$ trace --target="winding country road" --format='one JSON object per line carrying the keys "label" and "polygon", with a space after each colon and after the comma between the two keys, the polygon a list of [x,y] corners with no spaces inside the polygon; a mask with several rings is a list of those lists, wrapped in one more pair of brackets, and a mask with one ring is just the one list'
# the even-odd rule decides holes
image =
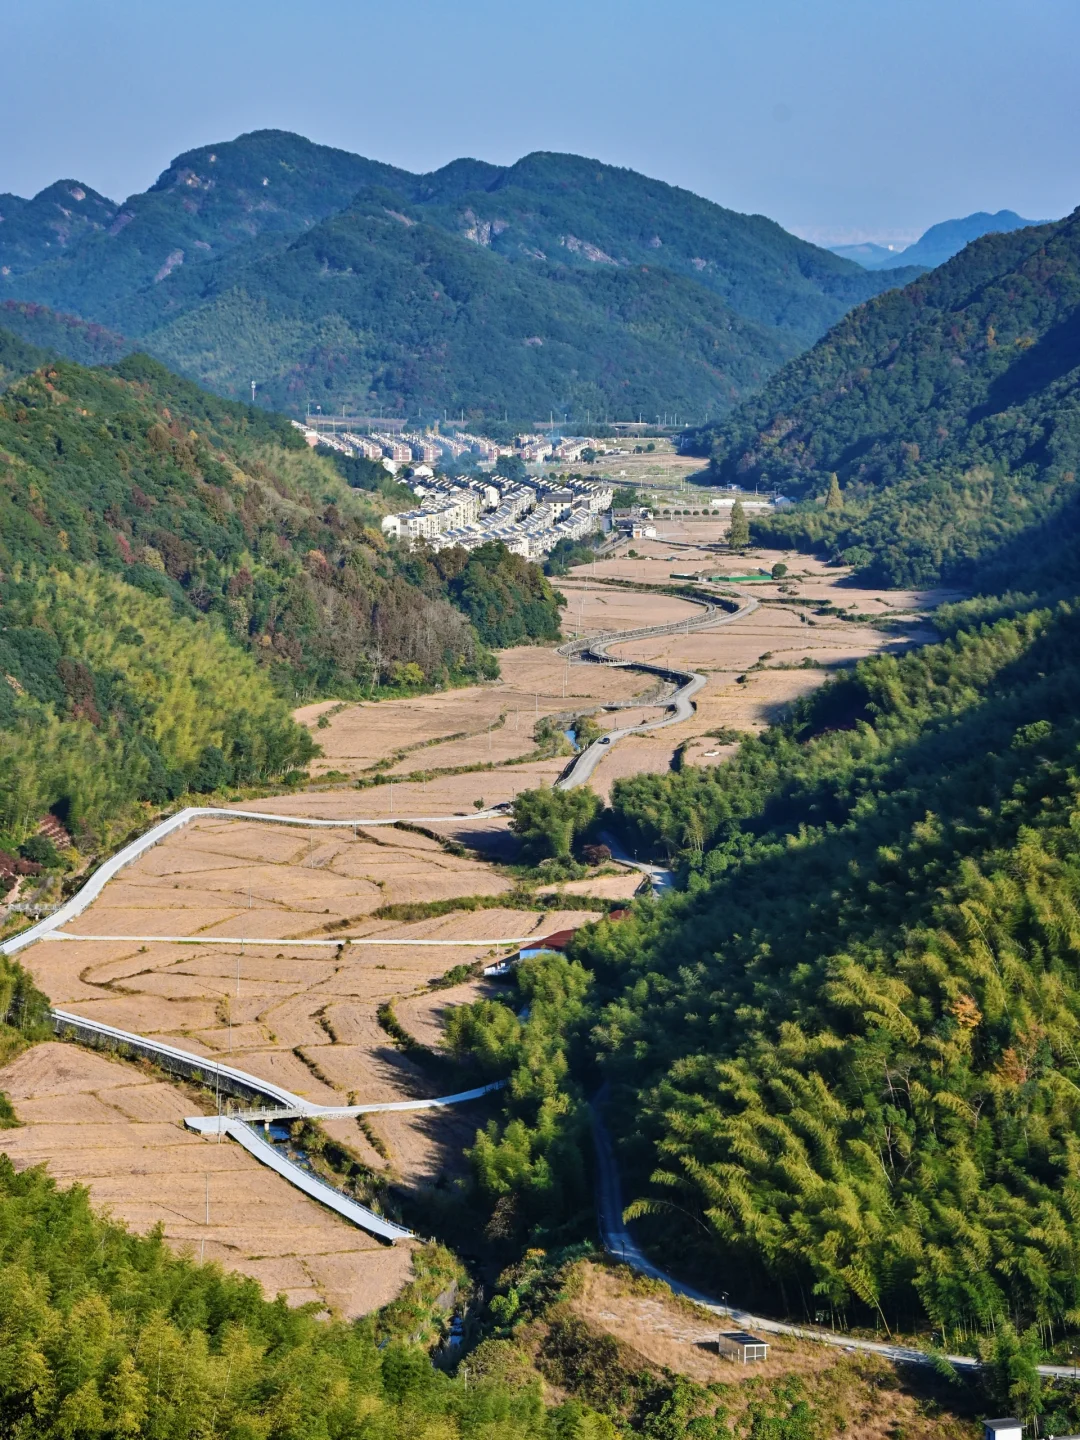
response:
{"label": "winding country road", "polygon": [[585,784],[613,745],[628,735],[649,732],[685,721],[695,713],[691,698],[706,684],[706,676],[698,672],[682,671],[668,665],[660,666],[639,660],[617,661],[609,654],[610,646],[640,640],[716,628],[742,620],[759,608],[759,603],[754,597],[739,597],[744,601],[734,612],[701,598],[691,602],[703,605],[704,615],[689,620],[622,632],[609,632],[589,640],[575,640],[559,648],[557,653],[601,664],[613,664],[651,674],[678,683],[678,687],[668,701],[662,702],[670,713],[661,719],[610,731],[583,750],[554,788],[569,789]]}
{"label": "winding country road", "polygon": [[[172,1072],[216,1085],[217,1091],[262,1101],[262,1108],[245,1114],[190,1118],[186,1124],[202,1133],[227,1134],[291,1183],[361,1227],[394,1243],[413,1234],[359,1204],[287,1159],[255,1133],[248,1121],[279,1116],[357,1115],[376,1110],[412,1110],[465,1103],[504,1083],[433,1100],[321,1108],[268,1082],[205,1057],[63,1011],[51,1011],[56,1032],[90,1044],[143,1055]],[[529,937],[447,941],[336,936],[332,939],[287,941],[262,937],[103,936],[75,934],[62,928],[85,911],[119,873],[167,837],[203,817],[322,829],[394,826],[399,823],[477,822],[505,813],[507,806],[498,806],[466,816],[373,817],[322,819],[212,806],[189,806],[159,822],[106,860],[61,907],[0,946],[0,953],[13,955],[40,940],[150,942],[330,946],[380,944],[469,946],[519,944]],[[612,732],[603,745],[588,746],[558,783],[563,789],[584,783],[609,747],[627,734],[675,723],[692,715],[691,697],[706,682],[701,675],[635,661],[627,665],[680,684],[665,707],[673,713],[661,720]],[[615,663],[606,651],[612,644],[730,623],[758,607],[751,599],[734,614],[703,600],[703,615],[684,622],[610,634],[562,646],[559,653],[578,654],[596,663]]]}
{"label": "winding country road", "polygon": [[[420,1101],[388,1102],[322,1108],[273,1084],[210,1059],[56,1009],[51,1013],[58,1033],[143,1054],[174,1071],[225,1087],[226,1092],[262,1102],[262,1107],[235,1114],[191,1117],[184,1123],[204,1134],[228,1135],[298,1188],[359,1226],[394,1243],[414,1234],[361,1205],[289,1161],[257,1134],[251,1123],[275,1118],[356,1115],[371,1111],[424,1109],[467,1102],[504,1085],[504,1081],[459,1094]],[[658,1280],[732,1325],[808,1339],[849,1350],[869,1351],[898,1362],[932,1366],[936,1357],[909,1346],[858,1339],[842,1333],[760,1317],[705,1295],[657,1267],[638,1246],[624,1222],[621,1185],[611,1139],[601,1113],[603,1092],[592,1103],[598,1230],[605,1249],[635,1270]],[[11,955],[42,939],[99,940],[110,937],[63,934],[60,928],[83,912],[121,870],[180,828],[203,816],[304,827],[346,829],[412,823],[470,823],[506,813],[503,805],[469,815],[320,819],[210,806],[188,807],[163,820],[104,862],[73,896],[54,913],[0,945],[0,953]],[[617,662],[608,654],[611,645],[734,623],[759,608],[755,598],[741,596],[744,602],[734,613],[700,600],[705,613],[697,619],[570,642],[557,652],[599,664],[618,664],[680,683],[665,705],[670,712],[662,719],[614,731],[579,754],[557,785],[565,790],[586,782],[611,745],[627,735],[657,729],[685,720],[693,714],[692,697],[706,683],[703,675],[640,661]],[[1039,1365],[1040,1375],[1074,1379],[1073,1366]],[[978,1359],[952,1354],[946,1359],[958,1369],[979,1369]],[[205,937],[157,937],[204,944]],[[453,941],[455,945],[503,942]],[[341,939],[308,943],[342,944]],[[636,866],[650,873],[659,867]]]}

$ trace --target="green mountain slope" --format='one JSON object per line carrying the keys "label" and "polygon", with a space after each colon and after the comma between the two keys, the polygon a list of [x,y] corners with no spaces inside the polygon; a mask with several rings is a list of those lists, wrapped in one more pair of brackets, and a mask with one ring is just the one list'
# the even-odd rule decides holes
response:
{"label": "green mountain slope", "polygon": [[[502,1118],[477,1137],[471,1158],[492,1228],[534,1245],[587,1228],[590,1199],[580,1160],[588,1135],[587,1097],[603,1091],[638,1232],[661,1262],[702,1288],[791,1318],[921,1332],[952,1350],[988,1353],[1021,1328],[1030,1354],[1071,1345],[1080,1323],[1080,827],[1080,562],[1080,508],[1075,497],[1080,216],[1056,225],[981,239],[939,271],[857,310],[715,434],[720,475],[768,474],[814,495],[839,471],[832,502],[779,515],[761,530],[813,545],[859,540],[887,576],[967,573],[989,592],[938,614],[939,643],[863,661],[833,679],[723,765],[617,780],[607,821],[635,853],[673,866],[679,892],[579,932],[567,956],[527,962],[510,1006],[480,1002],[454,1017],[452,1039],[496,1074],[513,1073]],[[1036,1411],[1039,1386],[1016,1369],[1002,1393]]]}
{"label": "green mountain slope", "polygon": [[630,171],[573,155],[537,152],[504,169],[483,175],[479,186],[465,170],[420,178],[411,197],[434,222],[520,263],[537,263],[539,252],[562,265],[592,270],[605,265],[657,267],[686,277],[718,293],[740,317],[792,332],[801,343],[810,343],[842,312],[867,297],[866,279],[829,252],[799,240],[769,219],[730,211],[679,188]]}
{"label": "green mountain slope", "polygon": [[[582,157],[537,153],[507,168],[464,159],[421,177],[273,130],[179,156],[149,191],[123,202],[108,225],[29,270],[21,258],[0,281],[0,297],[36,302],[105,325],[228,394],[241,395],[253,375],[264,381],[269,399],[301,410],[308,399],[366,409],[374,402],[414,414],[425,406],[521,417],[565,407],[622,414],[683,410],[723,412],[859,301],[893,283],[797,239],[762,217],[739,215],[671,186]],[[0,226],[0,270],[7,264]],[[21,218],[37,200],[14,207]]]}
{"label": "green mountain slope", "polygon": [[78,249],[81,243],[105,231],[115,220],[117,209],[116,204],[75,180],[62,180],[53,183],[28,201],[10,194],[0,195],[0,280],[6,280]]}
{"label": "green mountain slope", "polygon": [[625,781],[616,805],[640,834],[668,832],[692,869],[691,894],[635,929],[603,936],[592,947],[603,1002],[600,1041],[631,1137],[643,1108],[646,1143],[630,1142],[641,1195],[665,1232],[677,1218],[665,1197],[700,1216],[702,1252],[728,1256],[752,1285],[782,1286],[832,1305],[882,1310],[904,1324],[924,1313],[938,1326],[977,1329],[1004,1312],[1055,1324],[1075,1310],[1080,1235],[1072,1207],[1080,1092],[1075,1043],[1080,1001],[1074,915],[1080,892],[1080,857],[1069,817],[1075,802],[1078,686],[1076,616],[1066,608],[998,622],[907,658],[866,662],[762,742],[748,742],[730,769],[695,771],[652,787]]}
{"label": "green mountain slope", "polygon": [[[979,239],[941,269],[857,308],[805,355],[792,362],[731,420],[701,437],[712,449],[716,476],[727,480],[762,478],[809,503],[762,526],[758,533],[839,554],[888,582],[922,584],[945,578],[963,583],[985,583],[984,570],[1012,537],[1070,507],[1080,455],[1079,402],[1080,214],[1060,223]],[[812,499],[825,493],[831,471],[843,485],[843,509],[825,510]]]}
{"label": "green mountain slope", "polygon": [[0,267],[11,266],[10,296],[37,301],[115,326],[124,300],[145,289],[152,293],[165,277],[178,270],[208,266],[236,247],[249,247],[264,237],[292,237],[346,205],[362,185],[395,182],[405,172],[280,131],[262,131],[214,146],[205,146],[179,155],[148,190],[110,208],[107,228],[96,228],[58,259],[41,253],[49,238],[52,214],[48,200],[55,186],[24,204],[15,216],[24,249],[40,255],[34,282],[17,284],[14,277],[29,266],[18,261],[23,251],[9,253],[8,224],[0,233]]}
{"label": "green mountain slope", "polygon": [[8,300],[0,303],[0,326],[7,336],[17,336],[41,352],[37,365],[43,364],[47,357],[70,359],[84,365],[112,364],[137,347],[123,337],[95,323],[82,320],[69,314],[56,312],[44,305]]}
{"label": "green mountain slope", "polygon": [[461,406],[490,415],[535,415],[567,406],[582,414],[649,412],[661,393],[674,405],[715,409],[760,386],[775,367],[799,348],[792,335],[741,319],[714,294],[670,271],[609,266],[588,269],[517,264],[418,218],[425,214],[385,191],[312,229],[283,252],[246,268],[215,296],[148,335],[147,344],[170,364],[228,394],[241,395],[251,376],[258,376],[271,403],[296,411],[314,394],[324,403],[379,404],[429,414]]}
{"label": "green mountain slope", "polygon": [[17,378],[21,378],[45,363],[50,359],[49,352],[25,340],[9,331],[0,330],[0,391]]}
{"label": "green mountain slope", "polygon": [[230,1440],[254,1436],[369,1436],[389,1440],[437,1434],[447,1440],[496,1435],[505,1440],[546,1440],[567,1435],[612,1440],[619,1434],[611,1422],[574,1399],[547,1408],[537,1386],[504,1380],[476,1365],[454,1378],[433,1364],[422,1342],[434,1346],[441,1338],[438,1290],[462,1278],[449,1253],[431,1245],[417,1251],[413,1281],[399,1302],[356,1324],[316,1317],[311,1309],[263,1299],[258,1282],[171,1252],[157,1231],[142,1237],[93,1212],[83,1186],[60,1191],[39,1166],[17,1175],[5,1156],[0,1161],[0,1253],[6,1302],[0,1314],[0,1345],[18,1361],[0,1376],[0,1410],[10,1434],[69,1434],[193,1440],[211,1434]]}
{"label": "green mountain slope", "polygon": [[532,1244],[587,1223],[589,1199],[576,1158],[587,1137],[585,1098],[605,1078],[632,1213],[658,1260],[711,1292],[792,1317],[943,1331],[946,1347],[966,1350],[1006,1319],[1059,1335],[1077,1327],[1080,1082],[1080,849],[1074,820],[1080,747],[1080,640],[1075,605],[1058,605],[981,626],[977,608],[945,617],[946,640],[906,656],[864,660],[722,766],[616,782],[613,819],[640,854],[677,864],[685,889],[661,903],[638,903],[631,918],[580,931],[570,955],[528,962],[518,981],[529,1018],[515,1023],[511,1006],[482,1002],[454,1018],[453,1038],[498,1073],[515,1072],[505,1123],[489,1126],[473,1150],[478,1186],[494,1214]]}
{"label": "green mountain slope", "polygon": [[[46,810],[57,808],[92,836],[139,801],[159,803],[184,791],[276,776],[311,753],[308,737],[288,720],[287,702],[319,693],[360,696],[493,676],[498,667],[476,627],[498,645],[558,636],[558,600],[540,571],[495,544],[476,552],[446,551],[432,567],[388,547],[372,524],[387,507],[383,492],[350,488],[331,460],[312,452],[285,419],[216,398],[138,354],[109,370],[56,361],[12,381],[0,399],[0,672],[0,793],[0,832],[17,846]],[[0,363],[19,371],[38,354],[0,333]],[[484,597],[495,597],[499,627],[485,614]]]}

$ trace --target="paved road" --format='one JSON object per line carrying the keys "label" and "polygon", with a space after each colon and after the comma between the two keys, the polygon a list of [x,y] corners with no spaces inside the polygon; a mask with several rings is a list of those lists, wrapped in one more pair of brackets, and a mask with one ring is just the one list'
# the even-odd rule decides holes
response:
{"label": "paved road", "polygon": [[170,943],[202,946],[213,945],[325,947],[336,948],[345,945],[383,947],[427,947],[472,948],[523,945],[535,940],[536,936],[467,939],[387,938],[376,936],[356,938],[342,935],[332,938],[306,939],[208,935],[179,936],[175,935],[113,934],[77,934],[55,929],[50,938],[63,941],[84,942],[104,941],[147,944],[152,943]]}
{"label": "paved road", "polygon": [[759,601],[746,596],[744,602],[735,613],[700,601],[706,613],[698,619],[603,635],[591,641],[571,641],[558,652],[569,657],[572,653],[595,663],[615,663],[644,672],[679,681],[679,687],[666,703],[669,713],[662,719],[610,731],[585,749],[555,787],[561,789],[574,788],[586,783],[612,746],[627,735],[647,732],[685,721],[694,714],[693,696],[706,684],[706,677],[697,672],[679,670],[670,666],[660,666],[641,661],[617,662],[608,654],[610,646],[635,640],[687,633],[734,623],[744,618],[759,608]]}
{"label": "paved road", "polygon": [[612,859],[638,871],[650,879],[654,894],[658,894],[673,887],[675,882],[674,872],[667,868],[648,862],[641,862],[631,856],[619,839],[611,831],[601,831],[599,838],[611,851]]}
{"label": "paved road", "polygon": [[[594,1098],[591,1109],[596,1167],[596,1201],[598,1228],[604,1249],[634,1270],[666,1284],[674,1291],[721,1318],[725,1327],[747,1329],[811,1340],[838,1348],[871,1352],[894,1361],[923,1365],[934,1365],[935,1357],[915,1348],[894,1343],[870,1341],[816,1327],[801,1326],[756,1315],[706,1295],[672,1276],[653,1263],[638,1246],[622,1218],[624,1208],[620,1180],[610,1135],[601,1113],[606,1097],[606,1086]],[[1075,1378],[1075,1366],[1039,1365],[1038,1372],[1048,1377]],[[946,1359],[957,1369],[981,1369],[980,1362],[972,1356],[948,1355]]]}

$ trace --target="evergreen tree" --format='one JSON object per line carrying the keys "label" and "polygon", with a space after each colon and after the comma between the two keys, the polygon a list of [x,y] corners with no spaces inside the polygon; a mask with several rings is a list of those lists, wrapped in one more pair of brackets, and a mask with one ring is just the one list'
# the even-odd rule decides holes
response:
{"label": "evergreen tree", "polygon": [[736,501],[732,508],[728,539],[730,549],[734,551],[744,550],[749,545],[750,539],[749,524],[743,507],[740,501]]}
{"label": "evergreen tree", "polygon": [[844,503],[836,472],[831,472],[829,486],[824,508],[828,511],[839,511],[843,509]]}

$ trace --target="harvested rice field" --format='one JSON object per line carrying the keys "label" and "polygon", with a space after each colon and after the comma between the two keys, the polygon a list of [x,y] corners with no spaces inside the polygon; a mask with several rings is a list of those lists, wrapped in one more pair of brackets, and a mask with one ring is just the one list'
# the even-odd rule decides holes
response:
{"label": "harvested rice field", "polygon": [[[322,702],[297,712],[324,750],[316,770],[348,777],[317,789],[259,800],[262,813],[337,821],[324,830],[206,817],[175,833],[123,871],[67,930],[79,939],[48,939],[24,951],[23,960],[55,1006],[234,1064],[319,1104],[340,1105],[431,1097],[435,1082],[391,1037],[379,1013],[386,1004],[413,1039],[438,1048],[449,1008],[491,991],[482,979],[434,989],[450,970],[506,954],[523,942],[594,919],[582,899],[630,900],[642,877],[625,868],[543,888],[561,908],[529,911],[498,902],[514,888],[511,876],[479,855],[513,852],[505,816],[479,813],[559,776],[567,758],[535,759],[534,727],[541,717],[590,712],[608,729],[660,718],[658,681],[635,671],[567,661],[549,649],[524,647],[501,654],[502,678],[491,684],[379,704]],[[3,1141],[17,1165],[45,1163],[58,1179],[89,1184],[94,1198],[138,1230],[162,1222],[168,1239],[258,1278],[269,1292],[352,1316],[386,1302],[409,1277],[409,1246],[388,1249],[305,1197],[230,1142],[207,1141],[182,1128],[195,1102],[181,1090],[135,1067],[65,1044],[48,1044],[24,1053],[0,1077],[23,1124]],[[762,602],[756,612],[719,629],[627,642],[616,654],[697,669],[708,677],[690,720],[613,745],[591,783],[604,797],[621,776],[668,770],[679,746],[691,763],[720,764],[733,747],[711,731],[760,729],[837,666],[918,636],[923,614],[944,596],[871,593],[803,557],[758,553],[738,563],[710,549],[725,527],[711,521],[671,525],[672,536],[638,543],[639,559],[624,555],[581,568],[563,582],[566,633],[631,629],[693,617],[698,608],[678,597],[616,588],[605,579],[669,584],[672,570],[743,575],[784,558],[792,572],[784,581],[731,587]],[[400,1189],[444,1185],[463,1172],[463,1151],[495,1108],[484,1100],[460,1108],[326,1121],[326,1132]],[[483,896],[492,906],[406,921],[386,917],[386,907]],[[890,614],[909,623],[892,631],[870,622]]]}
{"label": "harvested rice field", "polygon": [[[424,1043],[438,1044],[447,1000],[469,998],[470,989],[431,991],[429,985],[455,966],[506,952],[515,943],[592,919],[568,897],[567,908],[542,913],[495,907],[402,923],[373,916],[380,906],[468,895],[499,896],[511,883],[484,863],[448,853],[435,839],[408,831],[351,827],[315,832],[238,820],[203,819],[168,838],[119,875],[70,930],[87,940],[46,939],[25,952],[26,963],[55,1006],[231,1063],[318,1103],[336,1105],[421,1098],[438,1093],[421,1069],[394,1044],[378,1020],[379,1006],[393,1001],[405,1026],[414,1016]],[[408,1275],[407,1256],[367,1263],[360,1276],[354,1252],[391,1253],[285,1184],[233,1144],[200,1139],[181,1127],[194,1105],[180,1089],[73,1045],[37,1046],[0,1078],[26,1125],[5,1142],[16,1163],[46,1162],[58,1178],[83,1181],[123,1219],[140,1229],[162,1220],[178,1246],[197,1240],[200,1250],[285,1291],[296,1303],[320,1297],[327,1307],[350,1315],[386,1302]],[[489,1115],[482,1103],[460,1110],[381,1115],[327,1123],[327,1131],[369,1166],[403,1185],[438,1184],[461,1172],[463,1151]],[[245,1208],[243,1186],[232,1219],[191,1232],[196,1207],[186,1192],[219,1167],[237,1169],[263,1198]],[[77,1088],[94,1123],[105,1123],[101,1090],[138,1086],[144,1107],[156,1098],[159,1115],[109,1115],[110,1130],[92,1130],[48,1096]],[[269,1265],[283,1241],[269,1214],[277,1193],[287,1193],[289,1225],[315,1227],[300,1257]],[[167,1174],[170,1207],[153,1202],[154,1189]],[[438,940],[438,946],[390,945],[387,940]],[[373,942],[363,946],[341,946],[344,936]],[[324,1238],[328,1226],[343,1257]],[[245,1212],[247,1229],[233,1233]]]}
{"label": "harvested rice field", "polygon": [[68,1044],[52,1043],[35,1046],[0,1071],[0,1086],[12,1098],[21,1126],[4,1133],[4,1147],[17,1169],[45,1162],[57,1182],[86,1184],[94,1204],[141,1233],[160,1223],[171,1245],[259,1280],[268,1295],[284,1293],[291,1305],[316,1302],[327,1311],[350,1319],[390,1301],[411,1275],[411,1245],[385,1246],[307,1198],[236,1145],[209,1142],[182,1128],[184,1115],[198,1112],[189,1096],[134,1065]]}
{"label": "harvested rice field", "polygon": [[632,672],[581,665],[567,667],[565,661],[547,648],[524,646],[499,653],[501,677],[497,682],[408,699],[338,706],[326,701],[295,711],[297,720],[308,726],[324,753],[311,767],[313,776],[333,770],[349,776],[358,775],[380,762],[389,761],[394,774],[492,761],[499,764],[535,749],[532,733],[537,720],[547,715],[587,705],[629,699],[653,688],[649,677]]}

